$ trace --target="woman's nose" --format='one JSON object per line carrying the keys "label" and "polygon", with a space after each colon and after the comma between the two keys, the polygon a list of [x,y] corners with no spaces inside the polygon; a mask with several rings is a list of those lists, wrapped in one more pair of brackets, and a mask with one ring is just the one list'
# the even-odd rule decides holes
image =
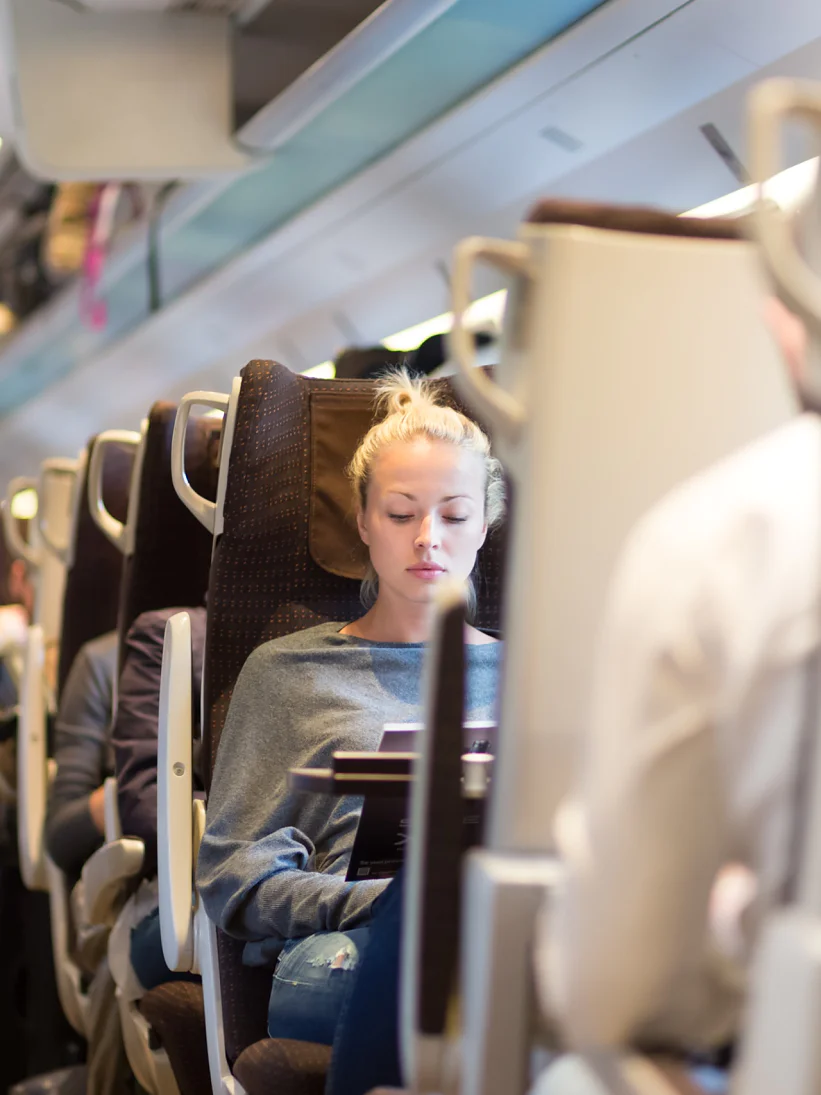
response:
{"label": "woman's nose", "polygon": [[416,539],[416,546],[423,549],[428,549],[438,546],[438,524],[434,519],[432,515],[428,515],[422,521]]}

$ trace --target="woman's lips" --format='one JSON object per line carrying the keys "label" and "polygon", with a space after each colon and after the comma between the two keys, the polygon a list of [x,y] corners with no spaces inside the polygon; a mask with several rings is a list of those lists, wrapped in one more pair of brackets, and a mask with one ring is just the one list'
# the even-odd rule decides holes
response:
{"label": "woman's lips", "polygon": [[414,567],[408,568],[408,572],[421,580],[430,581],[437,580],[444,572],[444,568],[434,564],[423,564]]}

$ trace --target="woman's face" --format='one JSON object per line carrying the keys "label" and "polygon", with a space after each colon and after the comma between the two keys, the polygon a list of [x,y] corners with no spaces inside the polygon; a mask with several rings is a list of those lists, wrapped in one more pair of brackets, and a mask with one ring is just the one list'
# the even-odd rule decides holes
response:
{"label": "woman's face", "polygon": [[383,449],[374,461],[365,510],[358,515],[359,532],[369,549],[371,562],[379,578],[380,597],[385,592],[404,600],[419,603],[432,601],[437,583],[445,579],[465,581],[472,572],[478,550],[485,540],[487,529],[484,517],[485,471],[483,457],[447,442],[420,437],[410,442],[398,442]]}

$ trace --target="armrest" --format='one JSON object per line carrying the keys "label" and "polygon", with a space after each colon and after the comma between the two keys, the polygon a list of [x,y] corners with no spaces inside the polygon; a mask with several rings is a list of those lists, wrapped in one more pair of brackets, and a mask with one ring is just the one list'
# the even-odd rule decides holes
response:
{"label": "armrest", "polygon": [[423,735],[412,788],[401,961],[400,1044],[403,1072],[413,1090],[432,1091],[448,1089],[452,1045],[448,1021],[452,991],[458,966],[463,840],[462,767],[465,662],[464,639],[465,611],[463,590],[449,587],[440,594],[433,636],[426,655],[427,689]]}
{"label": "armrest", "polygon": [[143,841],[131,838],[122,838],[114,842],[105,844],[86,861],[82,873],[85,895],[86,913],[89,923],[113,926],[128,894],[126,883],[141,872],[145,850]]}
{"label": "armrest", "polygon": [[18,845],[21,874],[27,889],[47,890],[44,857],[44,832],[47,796],[47,714],[44,684],[45,652],[44,630],[40,625],[34,625],[29,628],[25,654],[25,664],[21,689],[21,701],[18,728],[17,759]]}
{"label": "armrest", "polygon": [[120,819],[117,792],[117,782],[115,777],[108,777],[104,783],[104,833],[106,842],[111,843],[119,840],[123,835]]}
{"label": "armrest", "polygon": [[191,629],[189,613],[181,612],[171,617],[166,624],[159,704],[158,753],[158,881],[161,937],[165,961],[171,970],[191,970],[194,959],[193,892],[194,841],[192,808],[193,796],[192,769],[193,764],[192,671]]}

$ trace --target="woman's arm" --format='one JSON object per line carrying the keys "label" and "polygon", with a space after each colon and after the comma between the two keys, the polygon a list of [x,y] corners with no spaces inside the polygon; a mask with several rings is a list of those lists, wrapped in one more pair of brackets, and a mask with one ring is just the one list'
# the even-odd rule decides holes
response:
{"label": "woman's arm", "polygon": [[[198,857],[197,883],[209,917],[228,933],[247,940],[303,937],[318,931],[351,928],[369,916],[370,905],[387,883],[380,881],[350,883],[338,875],[318,872],[314,842],[293,823],[297,809],[288,787],[288,771],[295,746],[292,729],[300,724],[290,718],[290,704],[300,702],[292,679],[262,647],[250,656],[238,679],[221,739],[207,809],[207,825]],[[345,828],[352,807],[342,799],[331,803],[322,795],[306,804],[333,846],[334,834]]]}
{"label": "woman's arm", "polygon": [[78,875],[84,863],[102,842],[102,829],[96,822],[91,809],[91,797],[100,787],[106,775],[107,740],[111,718],[113,676],[116,659],[116,637],[113,633],[84,645],[75,659],[64,687],[56,723],[56,749],[57,772],[50,794],[46,825],[47,850],[57,866],[71,876]]}

